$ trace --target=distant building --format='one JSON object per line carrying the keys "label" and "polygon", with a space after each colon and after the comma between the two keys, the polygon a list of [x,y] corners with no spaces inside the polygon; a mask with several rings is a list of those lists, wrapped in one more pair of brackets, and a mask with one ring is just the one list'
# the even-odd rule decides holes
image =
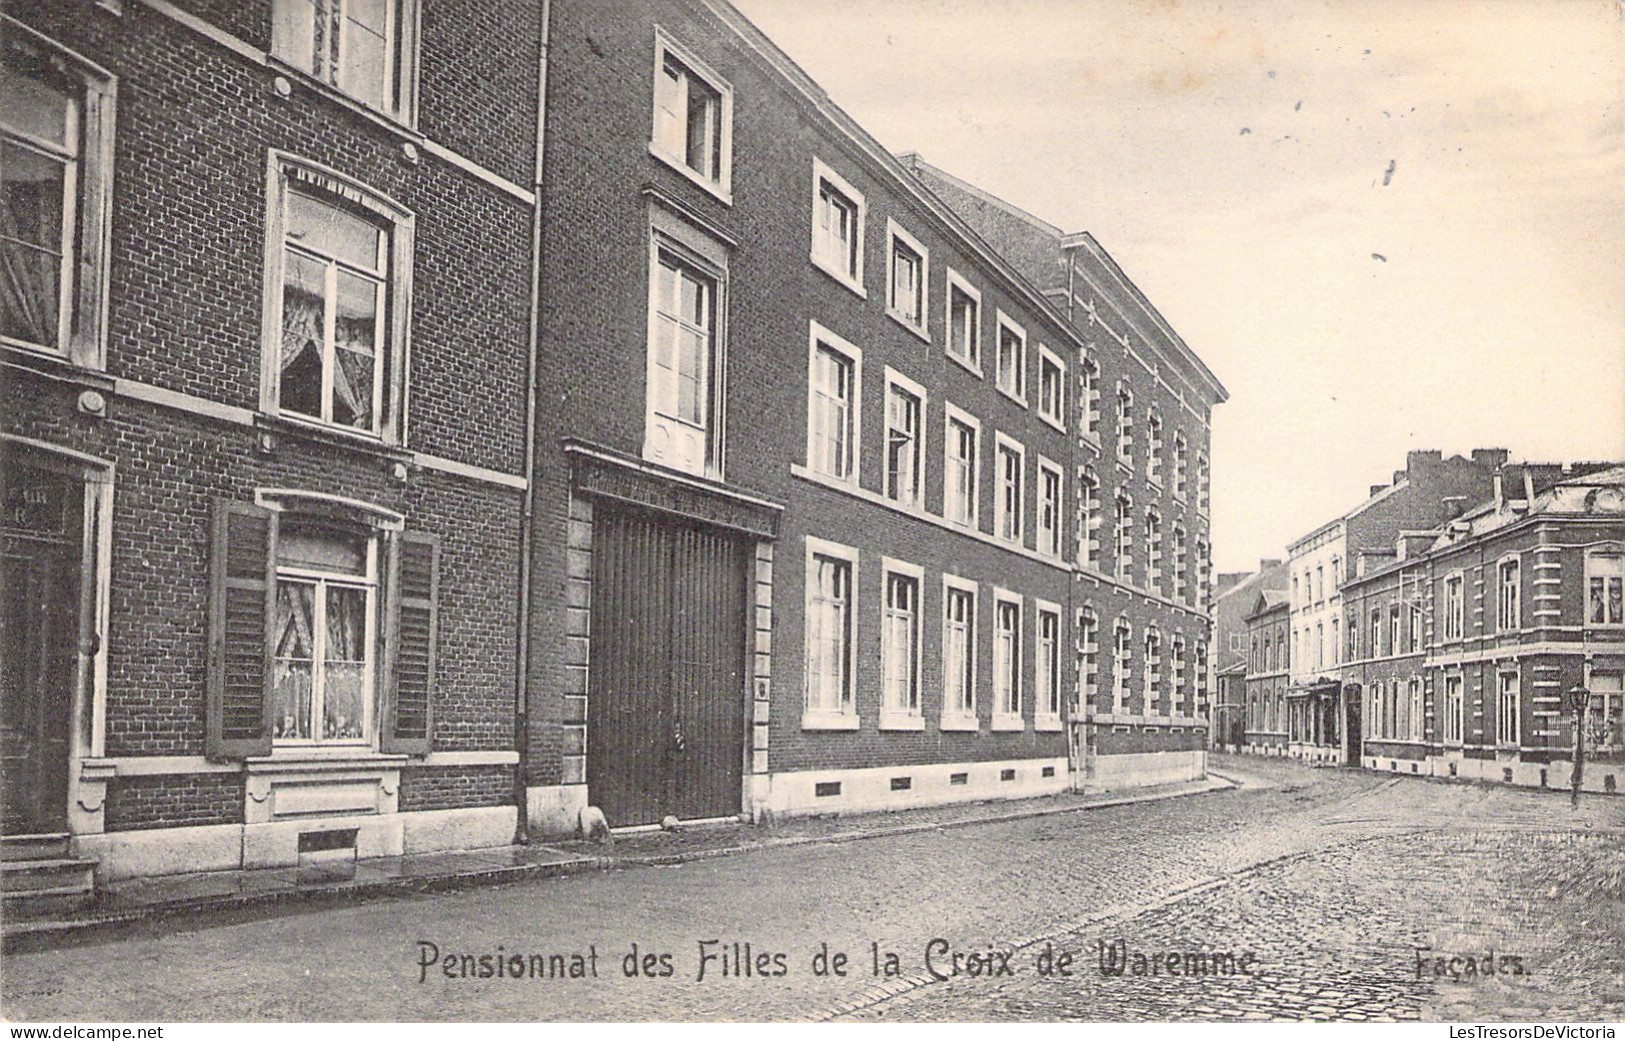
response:
{"label": "distant building", "polygon": [[1243,752],[1280,756],[1288,753],[1289,727],[1287,690],[1290,672],[1289,607],[1286,593],[1274,590],[1262,590],[1255,595],[1251,611],[1246,616],[1248,654],[1246,660],[1244,730],[1241,746]]}
{"label": "distant building", "polygon": [[1290,676],[1288,720],[1289,754],[1309,762],[1346,762],[1354,758],[1349,742],[1349,708],[1341,699],[1339,672],[1345,636],[1341,584],[1352,572],[1351,562],[1362,553],[1390,552],[1399,531],[1428,528],[1490,493],[1494,472],[1508,458],[1505,449],[1484,449],[1446,460],[1438,450],[1408,452],[1405,470],[1394,472],[1392,484],[1371,486],[1366,502],[1289,544]]}
{"label": "distant building", "polygon": [[[1247,617],[1254,609],[1258,593],[1264,591],[1284,592],[1289,574],[1282,559],[1264,559],[1258,571],[1221,574],[1215,583],[1214,608],[1215,631],[1213,659],[1218,676],[1213,731],[1213,745],[1239,746],[1245,727],[1243,704],[1247,663],[1249,659]],[[1235,666],[1242,665],[1240,681],[1225,683],[1226,674],[1236,680]]]}
{"label": "distant building", "polygon": [[1574,686],[1586,687],[1586,789],[1615,792],[1625,777],[1622,677],[1625,673],[1625,465],[1576,464],[1569,467],[1512,465],[1497,472],[1491,498],[1430,531],[1401,533],[1390,553],[1345,583],[1343,593],[1351,644],[1342,671],[1345,699],[1353,708],[1356,762],[1380,770],[1562,788],[1570,783],[1574,720],[1566,695]]}

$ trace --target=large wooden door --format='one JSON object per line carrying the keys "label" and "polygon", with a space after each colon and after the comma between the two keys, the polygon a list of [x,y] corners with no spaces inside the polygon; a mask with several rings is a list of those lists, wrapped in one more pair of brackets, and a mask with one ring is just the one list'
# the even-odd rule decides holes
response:
{"label": "large wooden door", "polygon": [[587,750],[588,794],[614,827],[653,823],[668,815],[689,819],[732,815],[741,810],[743,769],[746,558],[741,540],[712,530],[636,511],[600,509],[595,522]]}
{"label": "large wooden door", "polygon": [[4,514],[0,519],[0,789],[4,792],[2,829],[7,834],[58,832],[66,828],[69,745],[79,632],[83,483],[63,475],[15,465],[3,477]]}

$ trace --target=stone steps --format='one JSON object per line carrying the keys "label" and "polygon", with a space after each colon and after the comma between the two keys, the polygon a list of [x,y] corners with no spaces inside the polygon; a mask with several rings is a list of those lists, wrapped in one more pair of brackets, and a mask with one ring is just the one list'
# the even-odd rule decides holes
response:
{"label": "stone steps", "polygon": [[11,835],[0,837],[0,904],[8,918],[25,918],[81,909],[95,900],[95,858],[73,857],[69,851],[69,836],[65,834]]}

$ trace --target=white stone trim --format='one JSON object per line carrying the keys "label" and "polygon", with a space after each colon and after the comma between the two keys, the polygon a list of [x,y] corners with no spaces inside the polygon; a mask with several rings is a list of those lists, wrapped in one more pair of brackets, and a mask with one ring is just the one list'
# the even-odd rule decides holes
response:
{"label": "white stone trim", "polygon": [[[837,810],[841,812],[911,808],[996,799],[1021,799],[1064,792],[1070,783],[1067,759],[1063,756],[979,762],[939,763],[850,769],[793,771],[770,774],[766,808],[778,816],[796,816]],[[820,797],[815,794],[817,783],[839,782],[843,787],[840,795]],[[901,791],[891,790],[892,778],[909,776],[912,787]],[[1008,769],[1017,770],[1015,781],[1001,781],[1001,774]],[[966,784],[951,784],[952,774],[967,773]],[[1052,769],[1052,777],[1042,777],[1045,767]]]}

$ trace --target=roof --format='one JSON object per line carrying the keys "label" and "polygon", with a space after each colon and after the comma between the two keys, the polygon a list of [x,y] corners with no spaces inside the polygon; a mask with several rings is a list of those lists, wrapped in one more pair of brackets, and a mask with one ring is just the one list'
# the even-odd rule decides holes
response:
{"label": "roof", "polygon": [[1262,590],[1254,601],[1253,609],[1244,617],[1244,621],[1250,621],[1263,615],[1284,608],[1288,607],[1288,597],[1285,591],[1271,590]]}
{"label": "roof", "polygon": [[1429,552],[1456,544],[1466,538],[1487,534],[1520,522],[1532,516],[1555,517],[1579,517],[1596,516],[1625,518],[1625,463],[1565,479],[1536,494],[1533,500],[1527,503],[1521,498],[1490,499],[1467,511],[1459,518],[1440,527]]}

